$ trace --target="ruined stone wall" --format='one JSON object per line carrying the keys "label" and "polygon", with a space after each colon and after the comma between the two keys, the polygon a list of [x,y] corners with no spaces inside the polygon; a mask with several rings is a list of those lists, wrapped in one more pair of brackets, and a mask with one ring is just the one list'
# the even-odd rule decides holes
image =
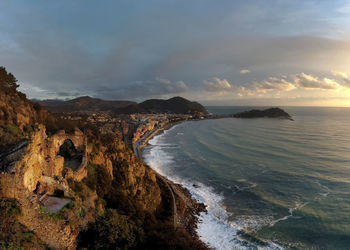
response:
{"label": "ruined stone wall", "polygon": [[[86,148],[87,140],[84,134],[80,130],[76,129],[74,134],[66,134],[64,130],[60,131],[56,134],[47,139],[47,155],[48,159],[53,162],[54,166],[52,164],[48,165],[43,171],[43,174],[49,176],[61,176],[64,166],[64,158],[58,154],[61,145],[68,139],[72,141],[75,147],[79,151],[83,152],[86,157]],[[80,167],[85,167],[84,165]]]}
{"label": "ruined stone wall", "polygon": [[[77,181],[80,181],[87,176],[87,170],[86,168],[88,161],[87,151],[85,146],[84,147],[84,155],[83,155],[81,164],[76,172],[73,173],[73,179]],[[85,145],[87,144],[83,144]],[[86,140],[85,141],[86,143]]]}
{"label": "ruined stone wall", "polygon": [[14,163],[14,170],[13,174],[5,173],[0,174],[3,197],[16,197],[16,187],[24,187],[31,192],[36,189],[38,182],[44,182],[42,176],[51,177],[62,177],[64,165],[64,157],[57,155],[61,146],[65,140],[70,139],[78,150],[84,152],[82,164],[78,170],[72,173],[74,179],[79,181],[83,179],[87,174],[86,166],[87,160],[86,146],[87,142],[86,138],[80,130],[75,130],[74,134],[66,134],[63,130],[51,137],[47,137],[44,126],[40,125],[38,130],[34,132],[23,154],[19,160]]}
{"label": "ruined stone wall", "polygon": [[15,178],[22,178],[22,185],[30,191],[34,191],[38,182],[41,177],[43,172],[43,168],[47,166],[45,147],[44,149],[46,139],[47,137],[45,131],[45,126],[40,126],[38,131],[35,132],[32,137],[30,143],[29,143],[21,160],[15,163]]}
{"label": "ruined stone wall", "polygon": [[77,181],[80,181],[87,176],[87,171],[86,167],[87,165],[87,159],[86,155],[84,156],[83,156],[81,165],[77,171],[73,173],[73,179]]}

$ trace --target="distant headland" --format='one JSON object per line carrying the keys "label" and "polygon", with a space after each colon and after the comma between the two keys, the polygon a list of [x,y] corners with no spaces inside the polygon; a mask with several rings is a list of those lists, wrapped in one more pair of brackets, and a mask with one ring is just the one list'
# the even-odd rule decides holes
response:
{"label": "distant headland", "polygon": [[237,118],[276,118],[294,120],[287,112],[280,108],[270,108],[263,110],[259,110],[255,109],[238,113],[222,115],[210,114],[208,112],[204,106],[198,102],[190,101],[182,97],[174,97],[166,100],[160,99],[151,99],[140,103],[124,100],[104,100],[87,96],[83,96],[68,101],[56,100],[41,100],[43,101],[33,100],[52,112],[99,112],[104,111],[111,112],[115,114],[132,114],[136,113],[151,114],[179,114],[196,115],[197,119],[199,117],[209,119],[232,117]]}
{"label": "distant headland", "polygon": [[254,109],[249,111],[240,112],[233,115],[233,117],[238,118],[265,118],[263,117],[270,118],[279,118],[284,119],[293,120],[291,116],[286,112],[283,110],[279,108],[270,108],[268,109],[262,110],[258,110]]}

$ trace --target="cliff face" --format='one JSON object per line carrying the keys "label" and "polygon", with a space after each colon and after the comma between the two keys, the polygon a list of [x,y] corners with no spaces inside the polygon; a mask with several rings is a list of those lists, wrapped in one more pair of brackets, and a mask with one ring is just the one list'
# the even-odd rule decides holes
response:
{"label": "cliff face", "polygon": [[87,172],[85,168],[86,164],[86,138],[80,130],[76,130],[73,134],[67,134],[63,131],[50,137],[47,136],[45,130],[45,126],[40,125],[36,131],[35,131],[28,140],[25,147],[15,147],[9,153],[3,152],[1,161],[0,161],[3,184],[5,181],[9,184],[3,185],[2,192],[2,196],[9,198],[17,198],[18,194],[18,187],[23,187],[32,192],[39,187],[44,192],[49,191],[44,189],[45,185],[51,187],[50,194],[54,193],[52,185],[47,185],[46,182],[54,183],[51,179],[59,177],[63,178],[65,158],[59,155],[60,146],[67,140],[72,140],[75,146],[82,151],[83,156],[79,167],[70,177],[80,181],[86,176]]}
{"label": "cliff face", "polygon": [[[119,140],[115,139],[108,142],[104,141],[94,149],[91,149],[90,157],[91,163],[102,166],[106,169],[113,179],[113,183],[112,188],[119,192],[120,195],[123,195],[134,201],[140,209],[152,212],[154,212],[161,203],[161,191],[157,183],[156,175],[154,171],[144,164],[137,160],[134,154],[126,145]],[[113,196],[107,198],[114,200]]]}
{"label": "cliff face", "polygon": [[[63,202],[64,200],[59,197],[55,200],[50,196],[55,196],[55,192],[60,191],[65,197],[69,197],[67,201],[82,205],[92,211],[94,207],[94,203],[83,202],[77,198],[75,193],[70,188],[67,179],[62,176],[64,167],[64,159],[57,154],[61,145],[68,138],[72,139],[78,147],[85,148],[85,136],[79,131],[71,135],[67,135],[62,132],[51,137],[47,137],[44,125],[40,125],[28,140],[27,145],[23,148],[19,148],[18,151],[13,150],[3,158],[8,158],[7,165],[14,165],[9,169],[4,166],[0,175],[1,189],[1,199],[17,199],[21,213],[18,217],[18,221],[24,226],[31,231],[45,243],[52,248],[59,249],[70,247],[74,247],[77,234],[77,230],[72,228],[69,223],[73,223],[77,225],[81,228],[87,225],[87,221],[83,221],[79,222],[74,219],[68,219],[56,220],[49,217],[45,210],[53,207],[46,202]],[[73,178],[80,180],[83,178],[79,171],[75,171]],[[97,196],[92,191],[90,197]],[[86,170],[83,164],[80,169],[85,169],[86,176]],[[73,209],[66,214],[74,213]]]}
{"label": "cliff face", "polygon": [[[126,197],[136,208],[153,214],[161,203],[161,191],[157,183],[156,176],[152,170],[143,164],[137,161],[134,155],[123,143],[116,140],[111,140],[106,147],[99,143],[87,143],[87,138],[81,131],[77,130],[72,134],[67,134],[63,131],[51,136],[47,136],[44,125],[40,125],[37,130],[32,134],[25,147],[19,149],[6,156],[8,165],[14,164],[9,170],[5,166],[0,176],[1,180],[1,198],[14,198],[18,200],[22,211],[19,221],[28,228],[38,235],[40,239],[51,247],[57,249],[69,247],[74,248],[77,244],[76,239],[78,232],[86,227],[88,220],[83,223],[77,222],[75,218],[69,218],[70,210],[61,221],[44,220],[39,207],[45,207],[43,196],[55,196],[56,190],[62,190],[63,196],[75,201],[76,206],[87,211],[91,221],[96,217],[96,203],[98,197],[93,187],[89,186],[88,178],[89,164],[105,170],[109,174],[104,179],[111,179],[111,184],[108,191],[99,198],[105,198],[110,204],[121,202]],[[66,140],[71,140],[77,149],[83,151],[83,159],[76,171],[65,167],[65,158],[59,155],[60,148]],[[81,199],[81,192],[71,188],[71,182],[83,185],[84,193]],[[64,226],[65,230],[61,230],[64,223],[80,225],[73,230],[71,226]],[[105,210],[104,206],[100,204],[99,209]],[[44,231],[56,232],[50,235]],[[108,192],[112,192],[113,196],[109,196]],[[86,182],[89,187],[84,187]],[[105,180],[97,180],[102,182]]]}
{"label": "cliff face", "polygon": [[[123,202],[126,197],[136,208],[153,214],[161,204],[161,191],[157,183],[156,176],[152,170],[143,164],[137,161],[132,152],[122,143],[117,140],[113,140],[108,143],[108,147],[93,143],[87,144],[87,139],[81,131],[77,130],[72,134],[66,134],[63,130],[50,137],[46,135],[44,126],[40,125],[37,131],[33,133],[26,146],[12,153],[18,156],[13,158],[11,154],[6,157],[14,160],[14,166],[9,170],[4,168],[0,175],[1,185],[1,198],[14,198],[18,200],[22,211],[19,221],[38,236],[43,242],[54,249],[69,248],[75,248],[77,244],[77,237],[80,231],[87,227],[87,222],[95,219],[98,214],[97,208],[104,212],[105,206],[97,202],[104,197],[110,204]],[[41,197],[56,196],[57,190],[61,190],[63,195],[75,203],[75,209],[67,210],[61,220],[53,220],[42,215],[41,207],[48,209],[45,205],[45,199]],[[77,149],[83,150],[83,154],[86,159],[81,162],[81,166],[75,171],[64,167],[65,158],[57,154],[65,140],[71,140]],[[106,170],[109,176],[105,176],[105,179],[111,179],[111,184],[105,194],[98,196],[94,188],[89,186],[88,173],[90,165],[94,165],[98,168]],[[85,212],[86,220],[78,221],[76,217],[70,217],[70,214],[81,211],[82,208]],[[85,191],[70,188],[72,182],[82,186]],[[108,196],[109,191],[114,196]],[[104,180],[97,180],[103,182]]]}
{"label": "cliff face", "polygon": [[27,100],[24,94],[19,92],[14,92],[10,94],[4,91],[0,91],[0,126],[3,125],[12,124],[18,126],[21,130],[27,125],[32,125],[37,122],[42,123],[46,120],[49,115],[47,111],[39,106],[41,105],[30,102],[32,101]]}

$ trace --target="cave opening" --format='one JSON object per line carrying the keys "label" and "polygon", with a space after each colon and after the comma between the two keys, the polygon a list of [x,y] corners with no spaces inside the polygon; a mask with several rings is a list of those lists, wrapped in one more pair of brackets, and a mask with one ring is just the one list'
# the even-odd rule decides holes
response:
{"label": "cave opening", "polygon": [[66,168],[70,168],[74,171],[76,171],[79,167],[81,165],[83,156],[83,152],[79,152],[74,145],[74,143],[69,139],[68,139],[64,141],[64,142],[60,147],[58,154],[59,155],[64,157],[64,167]]}

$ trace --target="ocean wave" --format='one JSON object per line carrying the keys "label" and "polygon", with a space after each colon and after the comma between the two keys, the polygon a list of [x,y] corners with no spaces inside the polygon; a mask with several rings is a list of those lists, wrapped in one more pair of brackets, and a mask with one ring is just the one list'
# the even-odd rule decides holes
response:
{"label": "ocean wave", "polygon": [[[193,197],[199,202],[204,203],[207,207],[207,212],[202,212],[199,217],[199,221],[197,231],[199,238],[210,247],[216,249],[228,250],[235,249],[282,249],[282,248],[272,243],[268,244],[265,246],[257,246],[239,237],[239,230],[243,229],[242,225],[248,225],[248,220],[250,221],[250,225],[252,225],[252,218],[241,218],[247,222],[239,221],[235,222],[229,221],[229,217],[232,216],[227,210],[224,204],[224,195],[216,193],[212,187],[204,185],[203,183],[194,181],[190,179],[181,178],[173,173],[175,158],[164,151],[164,146],[166,147],[162,139],[165,134],[161,134],[150,140],[151,147],[144,152],[144,156],[145,162],[160,174],[165,176],[170,180],[183,186],[188,189]],[[241,189],[252,188],[256,186],[255,183],[249,183],[250,185]],[[261,223],[262,220],[257,220],[256,223]]]}

